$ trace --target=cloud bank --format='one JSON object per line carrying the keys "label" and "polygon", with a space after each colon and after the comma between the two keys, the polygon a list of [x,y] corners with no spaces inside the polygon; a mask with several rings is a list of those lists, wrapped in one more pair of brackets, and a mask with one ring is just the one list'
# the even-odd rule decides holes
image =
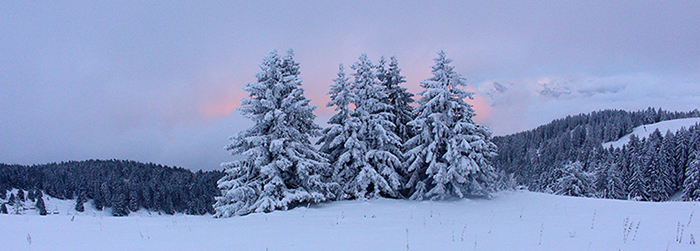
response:
{"label": "cloud bank", "polygon": [[253,80],[262,57],[274,49],[282,51],[293,48],[300,63],[306,94],[318,108],[319,124],[323,125],[333,111],[325,108],[328,89],[340,63],[351,64],[364,52],[375,62],[382,56],[397,55],[410,92],[420,92],[419,81],[430,77],[430,66],[437,50],[445,50],[459,73],[465,76],[471,88],[481,94],[473,101],[478,114],[476,120],[489,126],[499,135],[530,128],[562,116],[604,108],[641,109],[649,106],[686,110],[696,107],[700,69],[700,1],[588,1],[584,2],[525,0],[503,2],[450,0],[436,2],[412,1],[309,1],[302,4],[294,1],[119,1],[7,1],[0,10],[0,100],[0,162],[27,164],[93,158],[123,158],[181,166],[193,169],[212,169],[233,158],[223,151],[229,136],[249,126],[250,122],[234,111],[244,94],[242,87]]}

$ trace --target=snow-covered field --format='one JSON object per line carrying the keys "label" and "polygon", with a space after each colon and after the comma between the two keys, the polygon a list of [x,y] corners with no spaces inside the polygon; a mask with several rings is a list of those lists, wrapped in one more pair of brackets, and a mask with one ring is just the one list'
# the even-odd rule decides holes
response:
{"label": "snow-covered field", "polygon": [[20,215],[0,215],[0,250],[700,250],[700,244],[693,244],[700,236],[700,215],[696,215],[697,202],[670,202],[654,203],[567,197],[523,191],[497,193],[491,200],[466,200],[435,202],[380,199],[367,201],[343,201],[285,211],[216,220],[210,216],[163,216],[139,212],[127,217],[110,217],[87,208],[85,213],[77,215],[69,209],[70,201],[60,203],[54,199],[49,200],[60,213],[42,217],[34,214]]}
{"label": "snow-covered field", "polygon": [[634,128],[632,133],[624,136],[616,141],[603,143],[603,147],[608,148],[612,146],[616,148],[620,148],[629,142],[631,135],[636,135],[640,139],[646,138],[650,136],[654,131],[658,129],[664,136],[667,131],[676,132],[683,128],[688,128],[697,124],[700,123],[700,118],[686,118],[684,119],[680,119],[664,121],[657,123],[639,126]]}

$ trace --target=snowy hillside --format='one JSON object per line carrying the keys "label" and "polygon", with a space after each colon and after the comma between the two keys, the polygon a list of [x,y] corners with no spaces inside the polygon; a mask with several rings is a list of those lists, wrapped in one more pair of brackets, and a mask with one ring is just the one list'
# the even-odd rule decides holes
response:
{"label": "snowy hillside", "polygon": [[668,131],[674,132],[678,131],[682,128],[688,128],[700,122],[700,118],[683,118],[685,119],[680,119],[664,121],[658,123],[646,125],[639,126],[634,128],[633,132],[629,134],[624,136],[616,141],[603,143],[603,147],[608,148],[611,146],[617,148],[621,147],[629,142],[631,135],[635,135],[641,139],[646,138],[657,129],[663,134],[664,134]]}
{"label": "snowy hillside", "polygon": [[346,201],[325,204],[315,207],[221,219],[216,219],[209,216],[164,216],[137,214],[126,217],[103,217],[98,214],[71,215],[67,213],[42,217],[34,215],[0,215],[0,250],[619,250],[698,250],[700,245],[693,244],[700,235],[700,222],[694,214],[698,203],[688,202],[653,203],[566,197],[522,191],[498,193],[492,200],[466,200],[441,202],[392,200]]}

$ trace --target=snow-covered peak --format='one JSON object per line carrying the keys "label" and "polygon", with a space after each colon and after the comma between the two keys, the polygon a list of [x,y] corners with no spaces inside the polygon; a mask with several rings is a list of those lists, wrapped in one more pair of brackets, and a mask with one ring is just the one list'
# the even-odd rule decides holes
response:
{"label": "snow-covered peak", "polygon": [[631,135],[636,135],[640,139],[646,138],[657,129],[664,135],[667,131],[675,132],[674,133],[678,131],[682,128],[688,128],[696,124],[700,123],[700,118],[685,118],[683,119],[679,119],[664,121],[656,123],[639,126],[633,129],[633,132],[624,136],[616,141],[608,142],[602,144],[603,148],[608,148],[612,146],[616,148],[619,148],[628,143],[630,139]]}

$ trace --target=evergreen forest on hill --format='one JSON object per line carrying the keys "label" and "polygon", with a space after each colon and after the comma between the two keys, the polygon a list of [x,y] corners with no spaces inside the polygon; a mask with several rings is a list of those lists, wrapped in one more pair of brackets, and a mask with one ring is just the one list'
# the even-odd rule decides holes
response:
{"label": "evergreen forest on hill", "polygon": [[113,216],[125,216],[142,208],[152,211],[168,214],[181,213],[199,215],[213,212],[214,197],[221,192],[216,188],[216,183],[223,175],[221,171],[194,172],[183,168],[163,166],[158,164],[119,160],[85,160],[27,166],[0,164],[0,199],[8,200],[10,196],[19,197],[12,193],[7,192],[14,188],[20,189],[29,193],[42,192],[50,196],[61,199],[76,199],[76,210],[84,208],[82,204],[90,199],[96,209],[101,210],[105,207],[111,207]]}
{"label": "evergreen forest on hill", "polygon": [[700,163],[700,126],[696,125],[676,132],[655,131],[647,138],[642,139],[632,136],[630,142],[620,148],[603,148],[602,143],[616,140],[632,132],[635,127],[669,120],[696,117],[700,117],[698,110],[687,112],[673,112],[650,108],[646,110],[632,112],[617,110],[606,110],[572,116],[556,120],[533,130],[493,138],[499,149],[499,154],[494,159],[494,166],[514,175],[518,183],[526,186],[529,190],[567,195],[619,199],[630,199],[648,201],[666,201],[679,192],[682,200],[700,200],[700,182],[698,170]]}

